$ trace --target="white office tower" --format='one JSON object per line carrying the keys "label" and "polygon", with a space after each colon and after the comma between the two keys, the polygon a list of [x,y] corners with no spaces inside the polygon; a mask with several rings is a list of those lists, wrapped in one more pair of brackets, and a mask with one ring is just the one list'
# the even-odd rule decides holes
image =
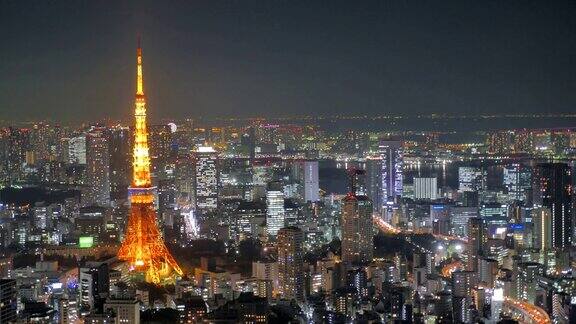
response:
{"label": "white office tower", "polygon": [[306,160],[302,161],[295,162],[294,171],[294,175],[296,179],[300,185],[300,195],[305,202],[315,202],[319,200],[319,184],[318,165],[318,161],[312,160]]}
{"label": "white office tower", "polygon": [[390,201],[392,202],[403,195],[403,149],[401,141],[390,141],[382,140],[379,144],[379,152],[381,163],[382,198],[383,202]]}
{"label": "white office tower", "polygon": [[459,167],[459,192],[474,191],[478,191],[484,188],[486,181],[486,172],[480,168],[474,167]]}
{"label": "white office tower", "polygon": [[199,147],[194,154],[195,159],[195,179],[194,183],[196,207],[199,212],[207,212],[215,210],[218,206],[219,175],[218,160],[219,162],[218,153],[211,147]]}
{"label": "white office tower", "polygon": [[426,199],[433,200],[437,199],[437,178],[433,177],[414,177],[414,198],[418,200],[421,199]]}
{"label": "white office tower", "polygon": [[70,138],[68,142],[68,163],[73,164],[86,164],[86,136],[84,135],[74,137]]}
{"label": "white office tower", "polygon": [[272,236],[276,236],[278,232],[285,224],[284,194],[282,185],[278,182],[271,182],[268,186],[266,194],[267,208],[266,222],[267,226],[267,230],[268,234]]}
{"label": "white office tower", "polygon": [[503,172],[503,185],[507,188],[510,200],[515,200],[524,201],[526,198],[526,190],[531,188],[532,182],[532,174],[530,169],[518,163],[514,163],[504,167]]}
{"label": "white office tower", "polygon": [[489,323],[497,323],[500,319],[502,308],[502,307],[504,300],[504,290],[499,284],[498,288],[493,289],[493,292],[491,302],[491,314]]}

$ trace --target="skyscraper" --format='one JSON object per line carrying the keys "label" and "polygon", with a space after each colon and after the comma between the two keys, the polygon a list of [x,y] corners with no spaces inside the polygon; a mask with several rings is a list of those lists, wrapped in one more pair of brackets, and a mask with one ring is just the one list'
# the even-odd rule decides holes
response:
{"label": "skyscraper", "polygon": [[471,321],[470,307],[473,301],[472,296],[472,291],[478,282],[478,273],[475,271],[456,271],[452,273],[452,290],[453,312],[454,319],[456,323],[470,323]]}
{"label": "skyscraper", "polygon": [[383,203],[387,201],[394,201],[403,194],[403,149],[401,141],[396,141],[382,140],[379,144],[379,151],[381,162],[382,199]]}
{"label": "skyscraper", "polygon": [[109,291],[110,284],[109,271],[108,265],[105,263],[90,262],[83,267],[78,268],[79,272],[78,277],[80,288],[80,306],[87,311],[94,307],[96,303],[106,297]]}
{"label": "skyscraper", "polygon": [[294,172],[295,177],[300,185],[300,195],[305,202],[314,202],[319,200],[319,184],[318,165],[318,161],[311,160],[295,161]]}
{"label": "skyscraper", "polygon": [[86,136],[80,135],[81,136],[76,136],[69,139],[68,144],[68,163],[73,164],[86,164]]}
{"label": "skyscraper", "polygon": [[476,270],[478,265],[477,260],[479,256],[483,255],[483,251],[484,245],[487,240],[486,225],[483,219],[478,217],[473,217],[468,220],[468,248],[467,255],[468,261],[467,270]]}
{"label": "skyscraper", "polygon": [[544,163],[538,165],[536,169],[535,189],[534,190],[538,196],[538,203],[550,210],[552,218],[552,247],[560,249],[570,248],[572,241],[572,203],[571,199],[572,191],[572,180],[570,167],[566,164],[562,163]]}
{"label": "skyscraper", "polygon": [[365,188],[366,186],[366,195],[372,200],[375,212],[381,212],[383,204],[382,197],[382,166],[380,157],[368,157],[366,161],[366,173],[365,177],[366,181]]}
{"label": "skyscraper", "polygon": [[304,301],[303,255],[304,257],[303,247],[304,233],[297,227],[286,227],[279,230],[277,238],[278,260],[278,277],[279,293],[281,298],[289,300],[293,299],[300,302]]}
{"label": "skyscraper", "polygon": [[110,194],[113,199],[126,199],[127,189],[130,183],[129,179],[130,173],[130,141],[130,130],[126,127],[119,126],[108,129],[109,168],[110,178]]}
{"label": "skyscraper", "polygon": [[268,234],[274,236],[277,234],[280,228],[284,227],[285,223],[284,195],[282,186],[280,182],[269,182],[266,193],[267,209],[266,221]]}
{"label": "skyscraper", "polygon": [[532,223],[534,224],[533,237],[533,247],[541,251],[544,251],[552,248],[552,217],[550,209],[543,207],[532,209]]}
{"label": "skyscraper", "polygon": [[196,207],[199,212],[206,212],[215,210],[218,206],[219,180],[219,161],[217,152],[211,147],[199,147],[194,154],[195,172],[194,184]]}
{"label": "skyscraper", "polygon": [[15,322],[17,319],[17,288],[15,279],[0,279],[0,323],[6,323]]}
{"label": "skyscraper", "polygon": [[172,149],[173,134],[170,125],[152,125],[150,128],[149,135],[150,153],[153,169],[161,177],[165,177],[164,173],[166,172],[166,166],[170,160],[170,156]]}
{"label": "skyscraper", "polygon": [[108,206],[110,203],[110,177],[109,150],[108,141],[103,128],[95,128],[86,134],[86,181],[89,188],[86,203],[103,206]]}
{"label": "skyscraper", "polygon": [[530,169],[518,163],[514,163],[504,167],[503,174],[503,184],[507,189],[511,200],[515,200],[524,201],[526,198],[526,190],[531,188],[531,178],[532,174]]}
{"label": "skyscraper", "polygon": [[354,264],[362,264],[371,262],[373,257],[373,227],[372,220],[373,206],[371,201],[368,197],[356,195],[354,185],[352,185],[351,191],[344,199],[342,210],[342,218],[341,222],[342,230],[342,261]]}
{"label": "skyscraper", "polygon": [[459,183],[459,191],[464,192],[473,191],[471,192],[477,191],[484,188],[486,181],[486,172],[480,168],[474,167],[459,167],[458,171]]}

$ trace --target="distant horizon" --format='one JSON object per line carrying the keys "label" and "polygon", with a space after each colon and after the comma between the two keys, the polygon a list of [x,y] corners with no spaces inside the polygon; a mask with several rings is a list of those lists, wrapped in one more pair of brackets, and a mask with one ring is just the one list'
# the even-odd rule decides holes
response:
{"label": "distant horizon", "polygon": [[[576,129],[576,114],[530,114],[472,115],[450,116],[431,114],[429,115],[401,116],[397,115],[377,116],[295,116],[289,117],[219,118],[204,117],[188,118],[155,118],[149,119],[149,125],[165,125],[171,122],[180,123],[192,121],[194,126],[199,128],[212,127],[245,127],[261,122],[265,124],[292,125],[301,127],[313,126],[329,133],[336,133],[346,131],[373,132],[433,132],[442,134],[471,134],[481,132],[519,130],[542,131],[565,130]],[[98,124],[109,127],[117,125],[125,127],[132,127],[134,120],[130,117],[122,120],[108,119],[90,121],[64,122],[45,120],[12,121],[0,120],[0,126],[5,127],[11,126],[26,128],[42,123],[76,129]]]}
{"label": "distant horizon", "polygon": [[576,2],[565,0],[527,3],[519,0],[465,2],[454,0],[426,2],[384,1],[368,0],[359,4],[338,0],[328,2],[271,1],[172,1],[168,4],[155,1],[85,2],[64,0],[54,2],[20,1],[0,4],[0,115],[0,119],[21,120],[40,119],[46,115],[65,122],[73,121],[129,118],[134,91],[137,36],[143,38],[144,74],[150,119],[204,116],[203,118],[311,115],[362,115],[469,114],[571,112],[576,105],[575,61],[572,54],[576,51]]}

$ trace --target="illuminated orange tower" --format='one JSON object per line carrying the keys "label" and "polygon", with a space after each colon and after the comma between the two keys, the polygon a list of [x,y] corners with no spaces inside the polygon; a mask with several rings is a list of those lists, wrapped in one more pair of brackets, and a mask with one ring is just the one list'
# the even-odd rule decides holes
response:
{"label": "illuminated orange tower", "polygon": [[143,86],[142,51],[139,40],[137,52],[137,86],[135,100],[135,135],[133,151],[133,180],[132,185],[129,189],[130,203],[130,212],[124,240],[118,252],[118,258],[129,263],[131,270],[145,272],[145,281],[159,284],[177,274],[182,276],[182,271],[166,247],[162,238],[156,222],[156,212],[154,208],[154,188],[151,183],[150,164],[146,119],[146,99]]}

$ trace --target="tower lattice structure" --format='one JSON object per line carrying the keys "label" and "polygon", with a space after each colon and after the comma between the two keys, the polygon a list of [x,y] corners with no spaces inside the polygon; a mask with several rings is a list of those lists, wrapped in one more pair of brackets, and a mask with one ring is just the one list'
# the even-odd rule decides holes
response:
{"label": "tower lattice structure", "polygon": [[128,262],[131,270],[145,272],[145,281],[158,284],[164,280],[183,273],[173,257],[168,250],[159,231],[156,221],[156,212],[154,206],[154,188],[151,183],[150,164],[146,118],[146,98],[144,92],[142,61],[142,50],[139,42],[137,52],[137,86],[135,100],[135,122],[133,156],[133,182],[129,189],[130,203],[130,213],[124,239],[118,253],[118,259]]}

